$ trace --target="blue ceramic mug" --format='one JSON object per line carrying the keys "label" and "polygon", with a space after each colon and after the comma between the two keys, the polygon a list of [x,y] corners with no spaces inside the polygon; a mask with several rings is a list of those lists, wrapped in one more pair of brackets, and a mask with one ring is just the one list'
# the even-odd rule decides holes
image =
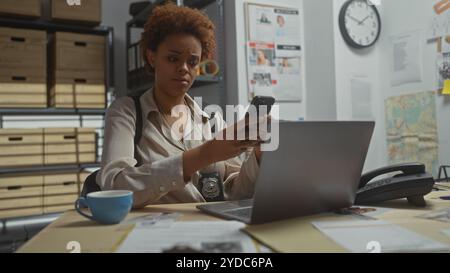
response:
{"label": "blue ceramic mug", "polygon": [[[75,208],[78,213],[87,218],[103,224],[116,224],[121,222],[127,215],[132,208],[133,200],[133,191],[113,190],[111,191],[101,191],[89,193],[86,197],[87,198],[81,197],[75,201]],[[92,215],[89,215],[80,210],[80,206],[89,208]]]}

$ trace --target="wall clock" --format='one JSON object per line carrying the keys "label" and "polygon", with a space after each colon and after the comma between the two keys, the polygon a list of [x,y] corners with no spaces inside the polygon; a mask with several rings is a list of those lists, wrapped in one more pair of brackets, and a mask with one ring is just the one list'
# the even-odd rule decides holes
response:
{"label": "wall clock", "polygon": [[341,33],[346,43],[351,47],[359,49],[370,47],[376,43],[381,33],[381,21],[379,13],[376,7],[366,0],[349,0],[341,7],[339,18],[339,25]]}

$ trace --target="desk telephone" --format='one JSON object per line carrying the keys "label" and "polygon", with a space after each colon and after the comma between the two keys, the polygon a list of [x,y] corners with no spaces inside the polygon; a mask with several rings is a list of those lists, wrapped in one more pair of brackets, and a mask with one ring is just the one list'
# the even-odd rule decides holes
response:
{"label": "desk telephone", "polygon": [[[399,164],[377,169],[362,175],[356,197],[355,204],[362,205],[372,204],[389,200],[405,198],[413,205],[421,207],[426,205],[424,198],[425,195],[432,191],[434,180],[431,174],[425,172],[425,165],[418,163],[408,163],[404,164]],[[387,174],[399,171],[403,172],[391,177],[368,183],[373,179],[383,174]]]}

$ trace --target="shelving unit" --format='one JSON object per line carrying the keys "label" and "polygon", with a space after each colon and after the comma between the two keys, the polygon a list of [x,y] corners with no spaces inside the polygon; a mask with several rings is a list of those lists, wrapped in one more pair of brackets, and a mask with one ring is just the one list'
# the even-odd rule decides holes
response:
{"label": "shelving unit", "polygon": [[[105,70],[104,72],[105,94],[106,107],[113,91],[114,83],[113,59],[114,41],[114,32],[112,27],[101,26],[91,27],[83,25],[74,25],[67,23],[57,23],[38,19],[34,20],[30,19],[16,19],[8,17],[0,17],[0,27],[5,27],[47,31],[47,85],[50,81],[50,72],[49,65],[52,60],[52,54],[50,54],[50,42],[55,32],[65,32],[103,36],[105,39]],[[104,125],[104,121],[105,109],[74,109],[68,108],[64,109],[58,108],[0,108],[0,128],[10,128],[12,126],[6,127],[6,123],[12,124],[18,120],[24,123],[31,123],[38,118],[42,117],[58,121],[70,120],[70,124],[78,124],[70,127],[84,127],[86,121],[91,122],[101,123],[101,127],[95,126],[96,132],[100,131],[103,136]],[[74,164],[62,164],[2,167],[0,167],[0,177],[7,177],[18,174],[26,176],[39,174],[80,173],[85,170],[91,171],[100,167],[98,160],[98,136],[97,134],[95,148],[96,162],[87,164],[82,163]],[[41,218],[46,217],[45,208],[43,214],[13,218],[0,219],[5,227],[8,222],[22,219]],[[41,123],[45,124],[48,120],[42,119]]]}
{"label": "shelving unit", "polygon": [[8,174],[23,173],[44,172],[55,171],[76,170],[80,170],[100,167],[100,163],[89,163],[87,164],[63,164],[59,165],[43,166],[38,166],[20,167],[4,168],[0,169],[0,175]]}
{"label": "shelving unit", "polygon": [[[38,30],[44,30],[48,33],[53,33],[57,31],[104,36],[106,40],[105,57],[105,81],[106,89],[105,96],[105,101],[108,101],[107,95],[112,93],[112,89],[114,86],[114,72],[112,68],[114,63],[114,59],[113,54],[114,46],[113,42],[114,38],[114,32],[112,27],[102,26],[91,27],[82,25],[75,25],[46,21],[39,19],[35,20],[23,19],[16,19],[8,17],[0,17],[0,27],[5,27],[20,28]],[[95,115],[104,116],[105,112],[105,109],[63,109],[51,108],[39,109],[17,108],[0,108],[0,128],[3,128],[4,116],[21,116],[23,117],[37,115],[55,115],[53,116],[72,115],[77,116],[81,127],[83,123],[82,116],[85,115]],[[50,54],[47,54],[47,63],[51,62]],[[0,167],[0,174],[6,171],[6,169]],[[40,168],[48,168],[48,166],[43,166]],[[103,127],[98,129],[103,129]]]}
{"label": "shelving unit", "polygon": [[[137,30],[142,31],[147,20],[152,11],[155,7],[164,3],[164,0],[158,0],[153,3],[151,3],[131,20],[127,22],[126,26],[127,72],[127,81],[128,93],[135,93],[149,89],[153,84],[142,63],[139,51],[139,41],[133,41],[132,32]],[[215,3],[217,8],[216,12],[220,16],[215,20],[217,45],[218,44],[216,60],[220,67],[224,67],[225,60],[223,44],[224,31],[223,0],[185,0],[183,1],[177,1],[177,4],[195,8],[202,9]],[[224,69],[220,69],[219,74],[213,77],[199,75],[191,88],[205,87],[211,85],[218,85],[221,104],[226,102],[225,94]]]}

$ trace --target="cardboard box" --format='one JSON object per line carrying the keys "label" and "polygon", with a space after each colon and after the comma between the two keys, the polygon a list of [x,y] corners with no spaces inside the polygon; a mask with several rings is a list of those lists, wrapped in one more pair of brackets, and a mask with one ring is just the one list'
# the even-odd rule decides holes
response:
{"label": "cardboard box", "polygon": [[72,173],[48,174],[44,175],[44,196],[50,195],[71,194],[79,194],[79,181],[77,171]]}
{"label": "cardboard box", "polygon": [[44,184],[44,176],[40,174],[23,175],[19,175],[15,174],[17,175],[4,175],[0,176],[0,188],[23,186],[27,187],[34,186],[42,187]]}
{"label": "cardboard box", "polygon": [[[47,86],[46,73],[39,73],[33,69],[23,68],[10,68],[0,67],[0,108],[46,108],[48,99],[47,96]],[[44,74],[42,75],[36,76],[36,74]]]}
{"label": "cardboard box", "polygon": [[75,96],[67,94],[51,94],[50,103],[51,107],[58,108],[67,108],[72,109],[70,108],[85,109],[105,109],[106,105],[106,99],[104,94],[95,95],[77,95]]}
{"label": "cardboard box", "polygon": [[66,173],[44,174],[44,195],[65,194],[79,194],[79,185],[78,172],[74,172],[70,173]]}
{"label": "cardboard box", "polygon": [[0,166],[3,167],[17,166],[38,165],[44,165],[44,150],[43,129],[0,129]]}
{"label": "cardboard box", "polygon": [[74,209],[74,204],[66,204],[68,205],[63,205],[49,206],[45,206],[43,210],[44,210],[44,214],[52,213],[63,212]]}
{"label": "cardboard box", "polygon": [[29,17],[40,17],[42,13],[41,10],[41,5],[42,5],[40,0],[0,0],[0,13],[6,15],[15,15]]}
{"label": "cardboard box", "polygon": [[78,197],[78,194],[67,194],[65,195],[60,195],[48,196],[44,196],[44,207],[58,205],[63,205],[72,204],[72,206],[77,199]]}
{"label": "cardboard box", "polygon": [[43,205],[43,197],[41,194],[40,196],[32,197],[17,198],[5,199],[0,199],[0,210],[11,209],[27,208],[34,207],[42,207]]}
{"label": "cardboard box", "polygon": [[59,164],[82,163],[92,163],[96,161],[95,154],[96,156],[96,134],[94,128],[44,128],[45,164]]}
{"label": "cardboard box", "polygon": [[49,154],[45,155],[45,164],[47,165],[60,164],[69,164],[74,163],[72,164],[81,163],[94,163],[96,162],[96,158],[95,153],[81,153],[77,154]]}
{"label": "cardboard box", "polygon": [[102,109],[106,109],[106,88],[104,80],[104,75],[89,71],[77,71],[76,73],[72,73],[69,71],[55,71],[50,91],[50,106],[57,108],[79,108]]}
{"label": "cardboard box", "polygon": [[0,129],[0,167],[61,164],[96,163],[96,135],[95,128],[46,128],[44,129]]}
{"label": "cardboard box", "polygon": [[65,21],[70,21],[87,24],[96,25],[100,24],[102,16],[101,0],[80,0],[78,6],[77,1],[71,1],[75,4],[69,5],[66,0],[47,0],[43,2],[50,3],[50,16],[52,20]]}
{"label": "cardboard box", "polygon": [[0,176],[0,219],[34,215],[45,213],[62,212],[68,210],[74,209],[74,201],[78,198],[80,190],[80,181],[84,181],[87,176],[91,172],[74,170],[70,171],[52,172],[48,173],[44,172],[37,172],[28,174],[14,175],[9,174]]}
{"label": "cardboard box", "polygon": [[44,196],[54,195],[69,194],[74,194],[78,195],[79,191],[78,186],[78,181],[74,181],[70,182],[62,182],[58,185],[44,185]]}
{"label": "cardboard box", "polygon": [[39,197],[43,195],[43,187],[38,185],[39,186],[16,186],[0,187],[0,200],[12,198],[34,197]]}
{"label": "cardboard box", "polygon": [[0,167],[4,167],[23,166],[44,165],[44,158],[43,154],[39,154],[41,155],[27,155],[7,156],[6,157],[2,156],[0,158]]}
{"label": "cardboard box", "polygon": [[47,57],[47,35],[45,31],[12,28],[0,27],[0,68],[8,70],[11,69],[27,69],[28,71],[32,71],[32,76],[37,76],[46,77]]}
{"label": "cardboard box", "polygon": [[38,215],[43,214],[43,208],[42,206],[38,206],[38,207],[27,208],[21,209],[14,209],[0,210],[0,219],[3,219],[17,217],[22,217],[27,216]]}
{"label": "cardboard box", "polygon": [[45,76],[33,76],[34,71],[31,71],[27,69],[4,69],[0,69],[0,108],[47,108],[47,84]]}
{"label": "cardboard box", "polygon": [[66,71],[89,71],[89,73],[96,73],[99,75],[105,75],[105,36],[84,34],[80,34],[64,32],[56,32],[54,39],[54,55],[55,59],[54,70],[57,71],[61,70]]}

